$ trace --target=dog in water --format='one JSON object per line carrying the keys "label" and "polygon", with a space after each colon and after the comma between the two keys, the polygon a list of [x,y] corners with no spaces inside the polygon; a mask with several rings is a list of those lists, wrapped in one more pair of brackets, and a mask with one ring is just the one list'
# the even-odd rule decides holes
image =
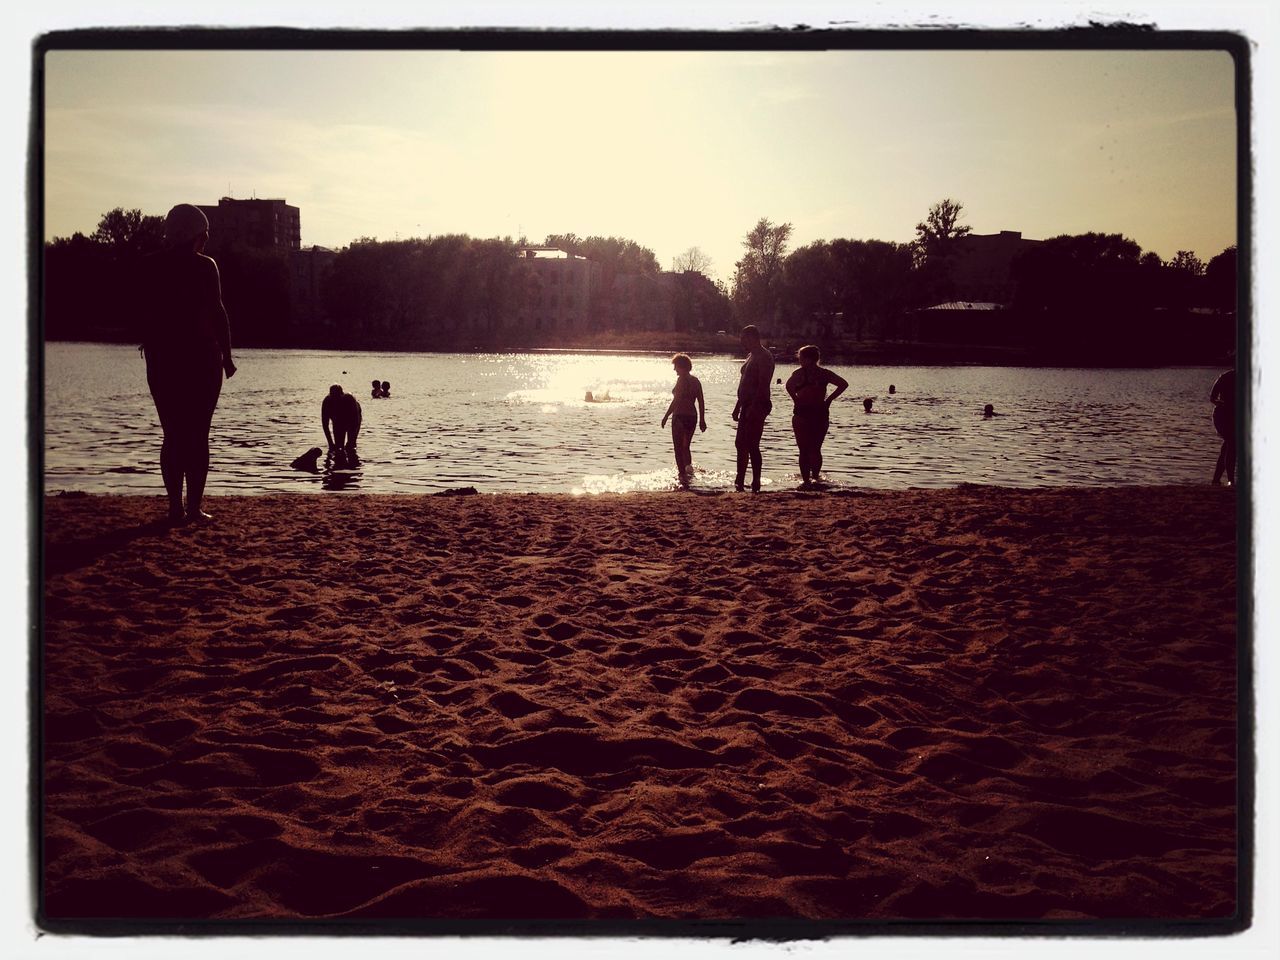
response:
{"label": "dog in water", "polygon": [[306,453],[292,461],[291,467],[296,470],[301,470],[311,472],[319,472],[318,461],[319,457],[323,454],[323,450],[319,447],[314,447]]}

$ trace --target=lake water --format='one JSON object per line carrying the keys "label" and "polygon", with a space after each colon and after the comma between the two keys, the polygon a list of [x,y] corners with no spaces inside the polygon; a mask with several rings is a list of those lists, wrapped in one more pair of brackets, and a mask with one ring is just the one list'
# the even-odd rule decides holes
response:
{"label": "lake water", "polygon": [[[669,358],[602,354],[388,354],[246,349],[237,351],[238,373],[225,383],[212,429],[211,495],[336,490],[382,493],[429,492],[470,485],[483,492],[622,492],[673,488],[676,479],[669,430],[658,427],[675,381]],[[1068,485],[1197,484],[1209,480],[1220,443],[1211,424],[1208,391],[1219,370],[1202,368],[1107,370],[988,367],[832,366],[851,386],[833,406],[823,470],[833,485],[882,488],[943,487],[972,483],[1025,487]],[[45,490],[161,494],[158,460],[160,432],[137,349],[125,346],[55,343],[45,346]],[[699,489],[730,489],[735,458],[733,408],[739,359],[694,357],[694,374],[703,381],[709,430],[695,435],[692,450]],[[325,446],[318,411],[329,384],[338,383],[361,399],[364,415],[357,466],[311,474],[292,470],[289,463],[312,446]],[[765,490],[789,489],[799,482],[788,398],[778,384],[763,442]],[[392,382],[392,398],[372,400],[368,386],[373,378]],[[795,365],[779,362],[778,375],[785,379]],[[875,397],[873,414],[862,410],[865,396]],[[986,402],[1003,415],[983,419]],[[585,402],[587,390],[609,401]]]}

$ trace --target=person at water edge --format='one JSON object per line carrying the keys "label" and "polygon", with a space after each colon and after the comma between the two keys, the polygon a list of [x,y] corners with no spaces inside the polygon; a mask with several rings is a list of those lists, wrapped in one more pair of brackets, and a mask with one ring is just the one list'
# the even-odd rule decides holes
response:
{"label": "person at water edge", "polygon": [[391,385],[389,381],[382,381],[380,389],[380,397],[385,398],[390,398],[390,393]]}
{"label": "person at water edge", "polygon": [[380,380],[371,380],[371,393],[370,395],[372,399],[376,399],[382,396]]}
{"label": "person at water edge", "polygon": [[[321,415],[322,425],[330,451],[355,451],[362,420],[362,411],[358,400],[351,394],[345,393],[340,385],[334,383],[322,403]],[[332,423],[332,434],[329,428]]]}
{"label": "person at water edge", "polygon": [[1235,447],[1235,368],[1220,375],[1214,383],[1210,392],[1210,400],[1213,405],[1213,423],[1216,431],[1223,441],[1217,460],[1212,483],[1216,485],[1220,484],[1224,471],[1229,485],[1234,485],[1236,452]]}
{"label": "person at water edge", "polygon": [[[798,350],[796,356],[800,365],[786,381],[785,388],[794,403],[792,426],[799,453],[799,463],[802,480],[802,488],[807,489],[818,480],[822,465],[822,445],[829,428],[831,403],[849,387],[846,380],[820,364],[821,357],[819,348],[814,345],[806,345]],[[836,387],[831,393],[827,393],[827,386]]]}
{"label": "person at water edge", "polygon": [[691,374],[692,362],[686,354],[678,354],[671,359],[678,379],[672,391],[673,398],[664,414],[661,425],[665,428],[668,418],[672,420],[672,439],[678,476],[681,486],[688,487],[692,474],[690,443],[696,427],[705,432],[706,428],[704,395],[700,381]]}
{"label": "person at water edge", "polygon": [[201,509],[209,467],[209,435],[224,376],[229,379],[237,371],[231,355],[229,320],[221,298],[220,277],[216,261],[202,253],[209,238],[209,223],[203,212],[192,204],[175,205],[165,217],[163,249],[145,258],[140,267],[138,315],[142,328],[142,347],[146,361],[147,380],[163,433],[160,457],[161,472],[168,499],[169,521],[205,522],[212,518]]}
{"label": "person at water edge", "polygon": [[744,488],[746,467],[749,459],[753,473],[752,492],[759,492],[762,461],[760,445],[765,421],[772,409],[770,394],[775,364],[772,355],[762,344],[760,333],[754,325],[748,325],[741,330],[740,338],[742,346],[748,355],[741,368],[736,402],[731,418],[738,424],[735,445],[737,453],[735,483],[735,489],[741,492]]}

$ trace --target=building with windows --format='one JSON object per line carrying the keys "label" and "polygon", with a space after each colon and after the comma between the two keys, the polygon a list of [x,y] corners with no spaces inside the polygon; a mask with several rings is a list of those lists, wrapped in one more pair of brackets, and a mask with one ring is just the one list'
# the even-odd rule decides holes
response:
{"label": "building with windows", "polygon": [[1014,259],[1025,250],[1040,243],[1040,241],[1024,239],[1019,231],[1001,231],[997,234],[983,235],[970,234],[955,240],[955,251],[949,263],[949,275],[953,285],[952,290],[957,300],[990,302],[1007,305],[1012,299],[1015,287],[1011,269]]}
{"label": "building with windows", "polygon": [[289,205],[282,199],[236,199],[223,196],[216,206],[199,205],[210,221],[209,250],[215,253],[234,244],[260,250],[277,250],[287,253],[300,250],[300,212],[298,207]]}
{"label": "building with windows", "polygon": [[518,250],[519,265],[525,272],[524,296],[519,299],[516,311],[516,320],[519,328],[532,333],[560,332],[583,332],[594,328],[593,308],[598,295],[601,281],[600,267],[598,263],[553,247],[525,246]]}

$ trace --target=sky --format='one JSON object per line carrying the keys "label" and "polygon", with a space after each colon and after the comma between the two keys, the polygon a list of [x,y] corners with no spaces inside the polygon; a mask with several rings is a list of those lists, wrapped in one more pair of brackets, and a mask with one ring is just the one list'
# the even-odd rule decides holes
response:
{"label": "sky", "polygon": [[176,202],[215,203],[220,196],[284,198],[301,209],[302,243],[338,248],[361,236],[387,239],[455,233],[541,240],[549,233],[625,236],[653,250],[664,268],[692,245],[711,257],[713,274],[729,282],[746,233],[762,217],[793,224],[792,247],[838,237],[908,241],[933,202],[958,199],[975,234],[1014,230],[1035,239],[1085,231],[1120,232],[1167,259],[1187,248],[1206,260],[1236,241],[1236,129],[1233,61],[1224,51],[446,52],[442,51],[53,51],[46,56],[45,238],[92,231],[102,213],[119,205],[161,215]]}

